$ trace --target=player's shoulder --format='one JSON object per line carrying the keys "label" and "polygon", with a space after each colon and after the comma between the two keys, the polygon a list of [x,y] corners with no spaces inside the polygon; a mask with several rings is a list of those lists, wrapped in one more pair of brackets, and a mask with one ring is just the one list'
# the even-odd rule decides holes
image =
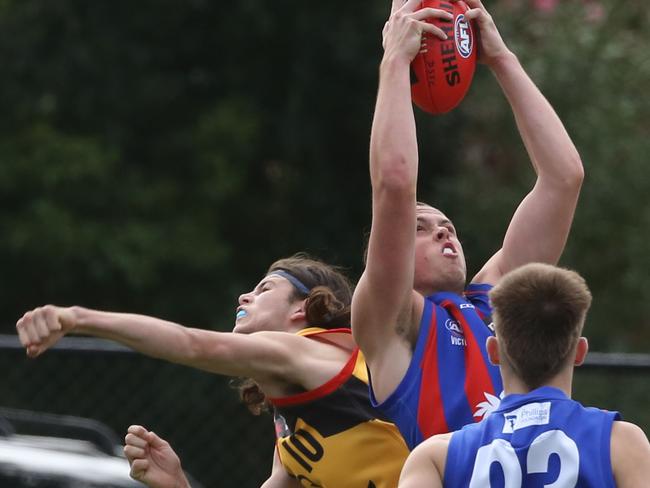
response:
{"label": "player's shoulder", "polygon": [[303,330],[297,332],[275,331],[261,331],[255,332],[249,335],[250,337],[260,341],[265,341],[271,343],[275,343],[293,346],[313,347],[330,346],[334,346],[334,341],[325,340],[324,334],[329,331],[314,328]]}
{"label": "player's shoulder", "polygon": [[414,450],[427,451],[430,455],[434,453],[440,453],[444,452],[445,454],[450,442],[453,433],[449,433],[439,434],[432,436],[425,440],[417,446]]}
{"label": "player's shoulder", "polygon": [[615,421],[612,426],[611,443],[611,459],[612,467],[615,479],[618,486],[644,486],[650,474],[650,444],[646,435],[641,428],[634,424],[623,421]]}
{"label": "player's shoulder", "polygon": [[450,433],[446,433],[438,434],[428,439],[432,441],[432,443],[436,443],[438,445],[444,445],[448,444],[453,434],[453,432],[448,432]]}
{"label": "player's shoulder", "polygon": [[327,348],[332,346],[316,341],[309,337],[302,336],[292,332],[276,331],[259,331],[248,335],[250,340],[255,341],[255,346],[262,349],[275,351],[276,355],[286,357],[295,357],[304,353],[308,353],[313,350]]}
{"label": "player's shoulder", "polygon": [[642,429],[635,424],[624,421],[614,421],[612,427],[612,446],[616,445],[618,447],[624,449],[633,449],[640,446],[648,445],[648,438]]}
{"label": "player's shoulder", "polygon": [[432,436],[421,443],[412,451],[411,455],[417,459],[425,459],[434,464],[441,475],[444,474],[444,470],[450,441],[453,433],[446,433]]}
{"label": "player's shoulder", "polygon": [[611,456],[613,466],[618,466],[632,462],[641,462],[650,463],[650,444],[646,435],[640,427],[632,423],[623,421],[614,421],[612,425],[611,438],[610,444],[611,448]]}

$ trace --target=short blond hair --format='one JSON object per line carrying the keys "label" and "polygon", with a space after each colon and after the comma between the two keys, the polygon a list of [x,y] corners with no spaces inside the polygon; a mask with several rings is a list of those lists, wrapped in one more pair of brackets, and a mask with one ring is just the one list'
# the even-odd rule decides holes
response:
{"label": "short blond hair", "polygon": [[592,296],[584,279],[574,271],[545,264],[533,263],[521,267],[505,275],[490,293],[495,330],[500,344],[500,351],[518,376],[532,389],[539,387],[558,373],[567,362],[582,332],[587,312],[591,304]]}

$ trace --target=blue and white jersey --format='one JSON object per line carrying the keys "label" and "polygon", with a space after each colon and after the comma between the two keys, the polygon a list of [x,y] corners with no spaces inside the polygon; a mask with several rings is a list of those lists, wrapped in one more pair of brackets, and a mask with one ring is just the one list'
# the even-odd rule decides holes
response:
{"label": "blue and white jersey", "polygon": [[480,423],[467,426],[452,435],[449,446],[445,468],[444,483],[445,488],[540,488],[544,487],[555,488],[615,488],[610,455],[610,440],[613,421],[621,419],[619,414],[594,408],[587,408],[569,398],[561,390],[551,387],[541,387],[527,394],[516,394],[505,396],[498,409]]}

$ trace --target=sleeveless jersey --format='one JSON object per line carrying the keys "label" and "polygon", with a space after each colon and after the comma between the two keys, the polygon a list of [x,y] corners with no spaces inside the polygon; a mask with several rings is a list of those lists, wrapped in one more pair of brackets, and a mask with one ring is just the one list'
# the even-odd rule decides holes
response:
{"label": "sleeveless jersey", "polygon": [[615,488],[610,456],[610,441],[613,421],[620,419],[619,413],[584,407],[569,398],[560,390],[550,387],[542,387],[524,395],[509,395],[504,398],[499,409],[479,424],[469,425],[451,436],[445,468],[444,483],[445,488],[503,487],[534,488],[545,486],[559,488]]}
{"label": "sleeveless jersey", "polygon": [[298,335],[341,344],[342,340],[353,347],[348,361],[338,375],[316,389],[284,398],[268,398],[274,409],[278,454],[285,469],[306,487],[339,488],[393,488],[397,486],[401,468],[409,452],[395,425],[387,421],[369,402],[367,369],[363,356],[353,342],[350,329],[327,330],[315,328],[301,330]]}
{"label": "sleeveless jersey", "polygon": [[377,402],[371,389],[372,404],[384,412],[399,428],[410,449],[432,435],[455,431],[470,423],[479,421],[497,407],[502,389],[502,383],[498,368],[489,362],[485,345],[487,338],[493,334],[488,296],[491,285],[483,284],[469,284],[463,296],[449,292],[440,292],[426,297],[417,340],[412,359],[404,377],[393,393],[382,403]]}

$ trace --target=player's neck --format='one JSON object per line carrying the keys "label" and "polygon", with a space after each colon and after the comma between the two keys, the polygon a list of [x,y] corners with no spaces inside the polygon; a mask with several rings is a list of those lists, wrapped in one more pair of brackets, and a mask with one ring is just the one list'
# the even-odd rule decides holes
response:
{"label": "player's neck", "polygon": [[[513,394],[526,394],[535,389],[530,387],[519,378],[514,375],[503,374],[504,391],[506,395]],[[556,388],[564,392],[569,397],[571,397],[572,387],[572,372],[563,371],[542,385]]]}
{"label": "player's neck", "polygon": [[416,292],[425,297],[433,295],[440,292],[445,292],[454,293],[462,296],[464,293],[464,287],[460,285],[442,284],[438,284],[433,286],[422,286],[414,288]]}

